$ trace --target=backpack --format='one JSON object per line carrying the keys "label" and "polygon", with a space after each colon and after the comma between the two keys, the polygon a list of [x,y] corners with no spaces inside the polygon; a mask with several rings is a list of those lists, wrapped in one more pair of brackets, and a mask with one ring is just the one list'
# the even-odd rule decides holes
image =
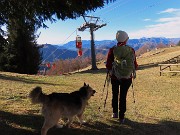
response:
{"label": "backpack", "polygon": [[114,62],[112,64],[112,73],[119,79],[125,78],[126,79],[131,78],[132,74],[133,74],[134,79],[135,77],[135,67],[134,63],[135,57],[133,50],[131,47],[127,45],[122,45],[124,46],[114,46],[113,52],[114,56]]}

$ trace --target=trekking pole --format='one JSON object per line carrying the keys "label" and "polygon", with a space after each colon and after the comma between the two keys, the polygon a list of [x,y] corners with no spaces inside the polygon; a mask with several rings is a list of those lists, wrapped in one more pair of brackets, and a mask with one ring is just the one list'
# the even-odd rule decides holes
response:
{"label": "trekking pole", "polygon": [[106,96],[104,104],[104,111],[105,109],[106,103],[108,96],[108,90],[110,79],[110,75],[108,73],[107,80],[107,89]]}
{"label": "trekking pole", "polygon": [[133,78],[132,80],[132,87],[133,95],[133,99],[134,101],[133,102],[135,103],[135,95],[133,83]]}
{"label": "trekking pole", "polygon": [[132,89],[133,97],[134,109],[134,113],[136,114],[137,113],[136,110],[136,102],[135,98],[134,85],[134,81],[133,80],[135,79],[132,79]]}
{"label": "trekking pole", "polygon": [[[102,95],[101,96],[100,101],[102,101],[104,92],[106,85],[106,83],[108,79],[109,71],[108,71],[106,75],[106,76],[103,89],[102,91]],[[99,109],[99,113],[100,112],[101,106],[101,104],[98,109]]]}

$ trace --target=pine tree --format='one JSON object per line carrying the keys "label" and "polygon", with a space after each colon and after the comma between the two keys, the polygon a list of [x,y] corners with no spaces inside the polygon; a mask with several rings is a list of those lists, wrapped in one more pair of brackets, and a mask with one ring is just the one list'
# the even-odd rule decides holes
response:
{"label": "pine tree", "polygon": [[54,23],[58,19],[64,20],[69,18],[74,19],[83,15],[88,11],[92,11],[100,7],[103,7],[105,2],[107,3],[115,0],[98,0],[96,1],[70,0],[16,0],[4,0],[0,2],[0,35],[2,35],[3,31],[1,27],[4,25],[7,25],[8,33],[8,44],[2,44],[0,60],[0,70],[14,72],[22,73],[33,74],[37,73],[39,64],[40,64],[42,58],[36,43],[36,32],[38,28],[43,27],[47,27],[44,22],[48,20]]}
{"label": "pine tree", "polygon": [[4,67],[7,62],[7,57],[5,53],[6,51],[5,47],[7,46],[8,42],[7,42],[5,38],[4,40],[4,38],[1,34],[0,36],[0,70],[4,70]]}
{"label": "pine tree", "polygon": [[41,63],[41,54],[39,53],[39,49],[37,46],[35,32],[35,27],[32,27],[24,17],[23,15],[22,17],[17,19],[13,19],[9,20],[8,29],[8,39],[9,47],[12,49],[9,49],[9,53],[14,57],[11,57],[11,61],[9,64],[10,68],[7,68],[11,71],[9,72],[25,73],[29,74],[33,74],[37,73],[39,64]]}

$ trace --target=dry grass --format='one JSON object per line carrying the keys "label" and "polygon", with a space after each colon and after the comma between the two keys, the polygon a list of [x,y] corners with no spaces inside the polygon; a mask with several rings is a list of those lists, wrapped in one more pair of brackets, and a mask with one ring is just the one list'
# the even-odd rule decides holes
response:
{"label": "dry grass", "polygon": [[146,64],[154,64],[166,61],[179,55],[180,55],[180,46],[175,46],[177,47],[165,48],[159,48],[161,49],[151,51],[144,54],[137,60],[140,61],[141,65]]}
{"label": "dry grass", "polygon": [[66,76],[37,76],[14,74],[15,73],[0,72],[0,82],[1,86],[0,91],[0,133],[3,135],[31,135],[40,134],[40,129],[43,123],[43,118],[39,112],[40,106],[31,104],[28,98],[29,91],[37,85],[42,87],[45,93],[58,92],[70,92],[77,89],[82,86],[84,82],[90,84],[97,92],[95,96],[90,101],[85,113],[85,118],[88,123],[79,128],[76,118],[72,129],[58,129],[54,128],[49,131],[47,135],[59,135],[57,134],[66,135],[92,135],[96,134],[101,135],[114,135],[118,134],[125,135],[180,135],[180,100],[179,102],[180,94],[180,74],[164,74],[160,78],[159,73],[159,67],[151,63],[160,62],[173,57],[179,53],[180,47],[168,49],[150,57],[143,57],[138,59],[138,62],[141,68],[137,72],[137,77],[134,82],[134,89],[136,102],[134,105],[133,101],[132,88],[129,89],[127,100],[127,105],[126,122],[124,125],[120,125],[118,121],[111,118],[112,109],[111,106],[111,85],[109,86],[108,93],[109,93],[105,110],[99,113],[98,107],[100,106],[102,110],[107,89],[106,88],[102,99],[101,101],[103,87],[106,75],[106,71],[103,62],[98,66],[100,70],[96,71],[86,70]]}

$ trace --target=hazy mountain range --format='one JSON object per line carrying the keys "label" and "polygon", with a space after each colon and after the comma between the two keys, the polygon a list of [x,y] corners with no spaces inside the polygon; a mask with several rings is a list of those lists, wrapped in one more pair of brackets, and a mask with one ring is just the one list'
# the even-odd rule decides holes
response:
{"label": "hazy mountain range", "polygon": [[[58,59],[67,59],[76,58],[77,56],[77,50],[75,45],[75,41],[71,41],[61,46],[57,45],[45,44],[39,45],[41,46],[41,50],[43,54],[43,61],[49,61],[51,62]],[[128,40],[128,44],[136,50],[137,50],[143,46],[143,45],[147,45],[147,44],[151,46],[151,48],[155,47],[159,44],[161,43],[165,45],[173,44],[177,44],[180,40],[180,38],[164,38],[160,37],[162,38],[146,38],[134,39],[130,39]],[[107,54],[109,48],[117,44],[116,40],[102,40],[100,41],[95,41],[95,43],[96,53],[100,53]],[[90,47],[91,49],[91,44],[90,40],[82,40],[83,56],[90,56],[91,52]]]}

